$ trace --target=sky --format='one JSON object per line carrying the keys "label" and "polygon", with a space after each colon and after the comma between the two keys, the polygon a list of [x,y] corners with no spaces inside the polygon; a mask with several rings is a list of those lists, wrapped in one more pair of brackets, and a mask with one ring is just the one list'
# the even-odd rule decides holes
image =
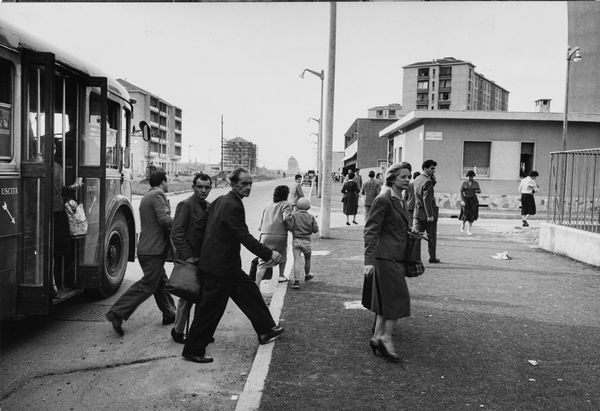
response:
{"label": "sky", "polygon": [[[113,77],[126,79],[182,109],[183,161],[218,162],[220,157],[221,115],[224,119],[224,138],[241,137],[258,145],[258,166],[287,169],[288,157],[295,156],[303,170],[315,168],[317,124],[307,119],[320,117],[320,79],[308,73],[301,79],[298,75],[306,68],[327,73],[329,42],[329,3],[264,3],[0,3],[0,17],[100,68]],[[337,31],[333,131],[333,151],[344,151],[344,134],[356,118],[365,118],[370,107],[402,102],[402,67],[415,62],[450,56],[473,63],[476,71],[509,91],[509,111],[535,111],[534,100],[541,98],[552,98],[551,111],[559,112],[563,109],[567,40],[567,5],[561,2],[358,2],[337,4]]]}

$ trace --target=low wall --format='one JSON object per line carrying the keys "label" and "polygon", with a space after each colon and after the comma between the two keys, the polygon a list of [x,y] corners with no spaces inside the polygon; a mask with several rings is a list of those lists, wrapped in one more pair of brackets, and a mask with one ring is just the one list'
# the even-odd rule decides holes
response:
{"label": "low wall", "polygon": [[557,254],[566,256],[585,263],[600,267],[600,234],[544,222],[540,225],[539,236],[539,246],[546,250]]}
{"label": "low wall", "polygon": [[[513,211],[520,210],[521,203],[520,199],[520,195],[493,194],[491,195],[482,194],[477,196],[481,205],[486,205],[489,210],[498,210]],[[450,209],[460,209],[460,195],[457,193],[439,193],[435,193],[437,205],[441,208]],[[547,209],[547,196],[535,196],[536,208],[537,214],[546,213]]]}

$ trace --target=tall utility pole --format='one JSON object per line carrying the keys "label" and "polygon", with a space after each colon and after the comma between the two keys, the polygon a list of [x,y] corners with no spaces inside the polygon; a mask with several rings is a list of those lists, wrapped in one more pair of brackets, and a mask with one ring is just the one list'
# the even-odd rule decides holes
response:
{"label": "tall utility pole", "polygon": [[332,150],[333,128],[334,106],[335,74],[336,40],[336,2],[330,2],[330,25],[329,48],[327,88],[327,108],[325,122],[325,132],[323,142],[323,165],[322,174],[320,177],[322,189],[320,225],[320,238],[330,238],[331,200],[331,195]]}
{"label": "tall utility pole", "polygon": [[221,115],[221,156],[220,171],[223,172],[223,166],[224,150],[224,146],[223,127],[223,115]]}

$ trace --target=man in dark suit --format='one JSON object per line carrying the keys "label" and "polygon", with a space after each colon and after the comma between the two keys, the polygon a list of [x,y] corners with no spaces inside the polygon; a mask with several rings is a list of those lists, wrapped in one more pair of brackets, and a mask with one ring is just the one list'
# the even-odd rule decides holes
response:
{"label": "man in dark suit", "polygon": [[131,286],[113,305],[106,315],[107,319],[111,322],[114,329],[119,335],[123,336],[122,322],[127,320],[138,306],[153,294],[158,307],[163,314],[163,325],[173,324],[175,317],[175,306],[172,297],[165,290],[165,285],[168,278],[164,269],[164,264],[170,247],[169,234],[172,223],[169,204],[165,194],[168,190],[166,173],[161,170],[151,172],[149,180],[151,188],[143,197],[140,204],[140,210],[141,230],[137,250],[138,259],[143,271],[143,278]]}
{"label": "man in dark suit", "polygon": [[204,273],[203,277],[204,281],[200,305],[194,319],[182,354],[185,359],[200,363],[212,362],[213,358],[205,356],[206,347],[210,342],[224,312],[229,298],[233,300],[251,322],[261,344],[269,343],[279,338],[283,331],[282,327],[276,325],[261,295],[258,287],[241,268],[240,248],[241,243],[251,252],[272,265],[278,264],[282,258],[279,253],[270,249],[262,244],[250,234],[245,221],[245,212],[242,199],[249,196],[252,186],[252,177],[245,168],[237,168],[229,176],[232,189],[228,194],[218,197],[210,206],[208,212],[209,216],[201,252],[200,265]]}
{"label": "man in dark suit", "polygon": [[414,182],[415,207],[413,217],[413,226],[416,231],[427,233],[428,241],[429,263],[439,263],[440,261],[436,256],[437,225],[438,215],[438,208],[435,201],[434,190],[434,186],[436,182],[434,176],[437,164],[434,160],[428,159],[422,165],[423,173],[418,176]]}

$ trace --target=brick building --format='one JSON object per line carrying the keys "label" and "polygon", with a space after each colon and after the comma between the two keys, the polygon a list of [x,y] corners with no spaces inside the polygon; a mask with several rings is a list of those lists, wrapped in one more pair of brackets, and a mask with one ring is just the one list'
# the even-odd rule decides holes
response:
{"label": "brick building", "polygon": [[224,171],[231,171],[238,167],[245,167],[250,173],[254,173],[256,169],[257,153],[257,148],[256,144],[250,142],[240,137],[236,137],[229,140],[225,140],[223,150],[223,167]]}

